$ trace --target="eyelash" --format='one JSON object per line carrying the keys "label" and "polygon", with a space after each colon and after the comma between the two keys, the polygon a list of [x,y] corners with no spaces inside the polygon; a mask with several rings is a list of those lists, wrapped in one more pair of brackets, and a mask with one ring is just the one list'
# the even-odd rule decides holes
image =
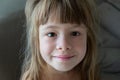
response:
{"label": "eyelash", "polygon": [[[81,33],[77,31],[74,31],[70,33],[70,35],[75,37],[76,36],[80,36]],[[47,34],[48,37],[54,37],[58,35],[54,32],[50,32],[48,33]]]}
{"label": "eyelash", "polygon": [[70,34],[73,36],[80,36],[80,32],[76,31],[74,31]]}

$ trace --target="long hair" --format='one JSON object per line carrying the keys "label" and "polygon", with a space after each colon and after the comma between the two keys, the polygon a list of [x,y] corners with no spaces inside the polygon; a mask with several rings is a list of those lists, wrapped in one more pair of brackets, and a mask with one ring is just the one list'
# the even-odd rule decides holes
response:
{"label": "long hair", "polygon": [[42,58],[40,54],[39,47],[39,33],[38,29],[41,24],[45,24],[48,20],[50,16],[54,11],[55,16],[59,17],[61,23],[75,23],[79,24],[83,23],[86,25],[87,31],[87,51],[85,56],[83,60],[78,66],[80,66],[80,72],[81,80],[99,80],[97,79],[96,62],[96,36],[95,38],[96,31],[96,27],[95,12],[94,1],[92,0],[27,0],[25,9],[26,19],[27,26],[26,31],[27,36],[26,37],[27,42],[26,44],[25,57],[23,64],[22,71],[21,80],[40,80],[42,76],[42,73],[45,68],[45,62]]}

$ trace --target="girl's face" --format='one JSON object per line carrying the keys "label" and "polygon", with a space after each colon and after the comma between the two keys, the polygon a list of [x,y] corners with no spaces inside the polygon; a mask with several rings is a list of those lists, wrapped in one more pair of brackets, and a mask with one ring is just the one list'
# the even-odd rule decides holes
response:
{"label": "girl's face", "polygon": [[39,31],[40,53],[43,59],[51,69],[59,71],[69,71],[71,70],[80,63],[83,59],[86,53],[87,43],[87,33],[86,26],[84,24],[80,24],[82,25],[67,23],[63,24],[50,20],[52,21],[49,21],[45,24],[44,25],[40,25],[39,30]]}

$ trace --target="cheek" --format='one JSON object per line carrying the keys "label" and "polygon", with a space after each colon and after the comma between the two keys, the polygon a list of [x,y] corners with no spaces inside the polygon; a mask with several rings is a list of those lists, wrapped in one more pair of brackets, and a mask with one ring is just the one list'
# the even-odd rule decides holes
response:
{"label": "cheek", "polygon": [[78,43],[75,43],[76,47],[75,45],[75,48],[74,48],[77,54],[77,61],[80,62],[82,61],[86,54],[87,48],[87,41],[80,41],[80,39]]}
{"label": "cheek", "polygon": [[82,52],[80,51],[85,52],[86,50],[86,46],[87,48],[86,42],[80,43],[81,42],[74,44],[76,49],[76,50]]}
{"label": "cheek", "polygon": [[77,51],[84,54],[86,53],[87,43],[87,38],[85,36],[84,38],[75,40],[74,44],[72,45],[74,45],[74,49],[76,49],[76,51]]}
{"label": "cheek", "polygon": [[53,42],[52,42],[49,40],[44,39],[40,39],[40,53],[43,54],[51,54],[54,48]]}

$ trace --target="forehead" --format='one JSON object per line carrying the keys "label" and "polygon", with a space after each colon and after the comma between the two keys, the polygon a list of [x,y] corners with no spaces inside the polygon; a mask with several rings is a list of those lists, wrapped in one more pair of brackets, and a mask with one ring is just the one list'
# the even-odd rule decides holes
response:
{"label": "forehead", "polygon": [[61,16],[58,15],[60,14],[58,14],[54,12],[51,14],[50,15],[47,22],[44,24],[43,23],[44,27],[54,28],[55,27],[60,27],[61,26],[71,28],[69,27],[73,28],[71,27],[75,28],[79,27],[84,28],[86,28],[85,24],[81,22],[82,23],[79,23],[75,21],[71,22],[70,20],[67,20],[67,22],[62,22],[61,20]]}

